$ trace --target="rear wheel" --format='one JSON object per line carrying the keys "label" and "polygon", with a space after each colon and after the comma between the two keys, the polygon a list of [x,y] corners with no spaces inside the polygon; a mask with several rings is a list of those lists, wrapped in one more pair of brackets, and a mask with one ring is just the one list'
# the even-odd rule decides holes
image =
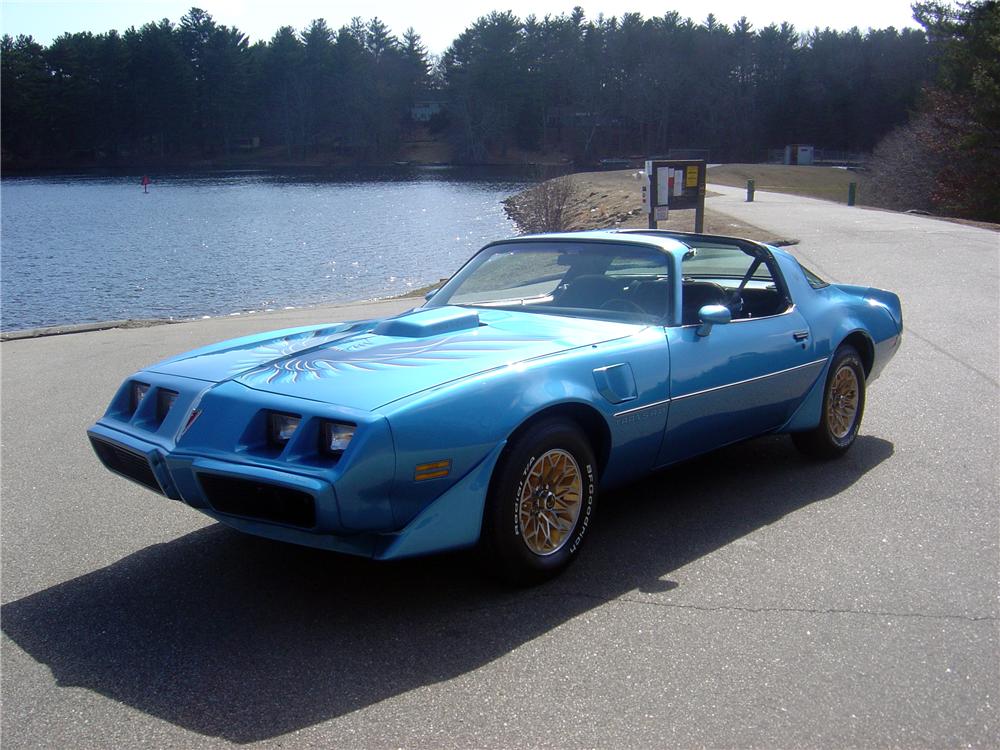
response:
{"label": "rear wheel", "polygon": [[847,451],[856,439],[864,410],[866,393],[865,371],[857,351],[849,345],[841,345],[835,354],[826,380],[820,424],[811,431],[791,434],[793,441],[802,452],[814,457],[826,459],[838,457]]}
{"label": "rear wheel", "polygon": [[578,426],[566,420],[548,420],[532,426],[510,443],[494,471],[484,516],[481,548],[488,568],[504,580],[520,585],[528,585],[546,580],[563,570],[578,554],[591,520],[596,498],[596,464],[590,444],[582,437]]}

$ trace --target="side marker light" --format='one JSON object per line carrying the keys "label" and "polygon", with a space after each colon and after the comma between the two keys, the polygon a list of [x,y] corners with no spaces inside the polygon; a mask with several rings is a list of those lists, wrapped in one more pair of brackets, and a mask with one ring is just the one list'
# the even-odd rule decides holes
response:
{"label": "side marker light", "polygon": [[414,481],[422,481],[445,477],[450,473],[451,467],[451,459],[445,459],[417,465],[415,468]]}

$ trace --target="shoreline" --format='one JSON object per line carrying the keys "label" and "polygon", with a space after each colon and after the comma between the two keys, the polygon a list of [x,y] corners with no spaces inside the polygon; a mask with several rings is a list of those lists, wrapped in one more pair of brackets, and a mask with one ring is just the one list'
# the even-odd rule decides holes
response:
{"label": "shoreline", "polygon": [[147,328],[205,321],[273,315],[279,313],[290,313],[296,311],[315,311],[325,307],[334,310],[360,306],[366,306],[406,299],[422,299],[427,292],[439,286],[446,278],[400,294],[384,297],[343,302],[323,302],[263,310],[238,311],[226,314],[208,315],[186,318],[136,318],[52,325],[6,331],[0,331],[0,342],[24,340],[108,330]]}
{"label": "shoreline", "polygon": [[90,165],[47,167],[43,166],[23,167],[5,167],[1,170],[4,177],[71,176],[83,174],[114,174],[127,175],[142,174],[213,173],[286,171],[291,172],[342,172],[354,170],[398,170],[423,168],[488,169],[530,170],[540,168],[571,168],[571,165],[542,162],[494,162],[477,164],[454,162],[407,162],[320,164],[305,162],[272,163],[264,162],[249,162],[229,164],[207,164],[185,163],[158,165]]}
{"label": "shoreline", "polygon": [[56,176],[91,172],[136,173],[261,171],[321,171],[370,170],[410,168],[458,168],[462,169],[495,168],[554,169],[571,170],[575,168],[597,168],[599,165],[574,165],[562,154],[520,153],[505,159],[495,159],[477,163],[460,161],[449,158],[440,159],[403,151],[397,158],[380,161],[356,161],[349,159],[319,157],[291,158],[256,157],[221,159],[173,159],[129,162],[106,162],[82,161],[77,163],[11,162],[3,164],[0,170],[6,176],[25,176],[43,174]]}

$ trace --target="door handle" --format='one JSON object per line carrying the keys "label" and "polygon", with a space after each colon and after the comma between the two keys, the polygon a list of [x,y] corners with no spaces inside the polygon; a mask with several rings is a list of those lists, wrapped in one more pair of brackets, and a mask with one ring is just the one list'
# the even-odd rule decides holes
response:
{"label": "door handle", "polygon": [[806,329],[801,331],[797,331],[793,333],[793,337],[795,341],[800,342],[805,340],[809,338],[809,333]]}

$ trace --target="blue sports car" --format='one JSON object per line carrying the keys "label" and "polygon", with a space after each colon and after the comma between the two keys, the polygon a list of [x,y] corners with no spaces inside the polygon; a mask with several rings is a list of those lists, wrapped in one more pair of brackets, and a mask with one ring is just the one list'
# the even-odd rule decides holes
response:
{"label": "blue sports car", "polygon": [[526,236],[490,244],[476,254],[420,307],[392,318],[291,329],[232,340],[167,359],[126,379],[103,416],[87,433],[105,467],[244,532],[383,560],[477,546],[490,567],[509,580],[526,584],[548,578],[573,561],[587,537],[599,492],[720,446],[767,433],[788,432],[799,448],[819,458],[834,458],[851,448],[863,415],[867,387],[900,346],[902,310],[897,295],[878,289],[827,283],[780,249],[740,239],[646,229]]}

